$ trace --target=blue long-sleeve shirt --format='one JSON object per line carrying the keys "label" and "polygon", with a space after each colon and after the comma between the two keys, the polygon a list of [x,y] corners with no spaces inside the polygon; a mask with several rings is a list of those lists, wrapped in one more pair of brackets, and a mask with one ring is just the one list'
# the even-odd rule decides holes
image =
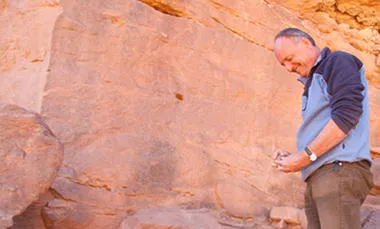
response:
{"label": "blue long-sleeve shirt", "polygon": [[302,170],[302,176],[305,181],[308,176],[322,165],[333,162],[337,160],[351,162],[362,160],[367,160],[371,162],[369,146],[369,112],[367,86],[364,67],[361,61],[353,55],[343,52],[331,52],[329,48],[324,48],[311,71],[309,77],[299,79],[305,86],[302,98],[302,113],[303,121],[297,133],[297,147],[300,152],[316,138],[330,119],[333,119],[340,129],[347,134],[345,139],[315,161]]}

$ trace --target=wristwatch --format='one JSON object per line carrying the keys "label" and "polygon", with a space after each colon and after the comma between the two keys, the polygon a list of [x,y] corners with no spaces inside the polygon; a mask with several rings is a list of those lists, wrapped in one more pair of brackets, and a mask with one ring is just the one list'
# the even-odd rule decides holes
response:
{"label": "wristwatch", "polygon": [[317,155],[313,152],[310,150],[308,146],[306,146],[304,150],[305,150],[305,151],[309,157],[309,158],[311,161],[315,161],[317,159]]}

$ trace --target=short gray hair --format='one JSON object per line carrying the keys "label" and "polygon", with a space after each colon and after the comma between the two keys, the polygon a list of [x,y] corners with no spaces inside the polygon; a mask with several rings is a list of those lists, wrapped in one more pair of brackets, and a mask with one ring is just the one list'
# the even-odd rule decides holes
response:
{"label": "short gray hair", "polygon": [[281,31],[276,35],[274,40],[276,41],[277,39],[281,37],[296,38],[300,39],[300,38],[304,37],[310,41],[313,46],[316,46],[316,44],[314,40],[310,35],[303,31],[299,29],[295,28],[288,28]]}

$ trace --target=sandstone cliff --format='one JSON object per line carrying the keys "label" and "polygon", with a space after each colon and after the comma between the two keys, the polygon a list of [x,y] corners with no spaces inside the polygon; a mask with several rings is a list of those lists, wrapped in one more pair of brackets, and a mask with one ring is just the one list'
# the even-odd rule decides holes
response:
{"label": "sandstone cliff", "polygon": [[[274,35],[282,29],[291,26],[303,29],[315,37],[318,45],[348,51],[360,57],[365,64],[370,85],[371,119],[371,149],[375,159],[380,153],[380,61],[379,11],[380,2],[365,0],[343,0],[295,1],[260,0],[242,1],[220,0],[195,0],[190,2],[178,0],[112,0],[108,1],[58,0],[13,1],[3,0],[0,4],[0,30],[7,35],[0,38],[0,73],[2,81],[0,95],[2,102],[12,103],[41,113],[44,119],[65,146],[64,162],[51,189],[17,221],[13,228],[135,228],[150,225],[159,224],[159,220],[147,222],[146,218],[159,212],[164,216],[179,220],[160,222],[164,225],[197,228],[186,220],[193,217],[199,228],[207,228],[200,221],[226,228],[233,226],[252,228],[259,224],[263,228],[273,228],[267,220],[273,206],[287,206],[302,209],[303,187],[299,174],[284,175],[272,169],[270,155],[277,146],[291,151],[295,150],[295,133],[300,122],[299,111],[299,95],[303,92],[294,75],[287,73],[276,61],[272,48]],[[380,184],[378,179],[362,222],[374,222],[379,211],[378,199]],[[41,208],[44,222],[36,216]],[[35,223],[23,224],[24,219]]]}

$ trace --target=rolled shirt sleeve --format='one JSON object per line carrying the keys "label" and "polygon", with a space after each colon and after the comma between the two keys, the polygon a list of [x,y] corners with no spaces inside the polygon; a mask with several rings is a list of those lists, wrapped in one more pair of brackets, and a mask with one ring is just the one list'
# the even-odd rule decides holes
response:
{"label": "rolled shirt sleeve", "polygon": [[331,97],[330,98],[331,116],[334,121],[343,132],[347,134],[356,126],[363,112],[363,104],[362,102],[364,98],[363,94],[364,86],[361,80],[361,69],[363,65],[361,61],[354,56],[347,53],[339,52],[335,52],[331,58],[333,58],[328,67],[327,65],[329,74],[326,77],[328,94],[329,93]]}

